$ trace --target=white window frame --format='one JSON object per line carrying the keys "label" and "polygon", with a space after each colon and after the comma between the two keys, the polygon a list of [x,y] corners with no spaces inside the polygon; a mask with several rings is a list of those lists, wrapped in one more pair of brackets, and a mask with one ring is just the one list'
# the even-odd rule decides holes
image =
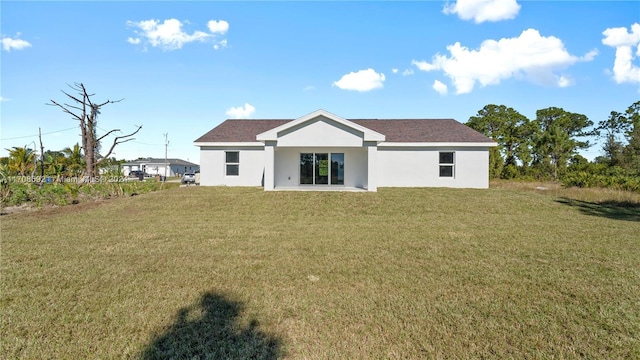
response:
{"label": "white window frame", "polygon": [[[239,176],[240,155],[240,151],[225,151],[225,176]],[[228,161],[228,154],[230,154],[231,153],[236,153],[237,155],[237,162],[232,162]],[[229,166],[236,166],[237,168],[237,173],[235,174],[229,174]]]}
{"label": "white window frame", "polygon": [[[455,178],[455,163],[456,153],[453,151],[439,151],[439,162],[438,173],[440,178]],[[442,162],[442,154],[451,154],[452,160],[451,162]],[[444,167],[451,168],[451,175],[442,175],[442,170]]]}

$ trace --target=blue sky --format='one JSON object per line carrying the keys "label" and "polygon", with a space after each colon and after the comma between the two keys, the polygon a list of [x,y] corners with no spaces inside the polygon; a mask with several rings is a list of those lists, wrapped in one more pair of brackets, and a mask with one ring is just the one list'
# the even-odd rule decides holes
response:
{"label": "blue sky", "polygon": [[[533,120],[536,110],[552,106],[587,115],[595,124],[613,111],[623,111],[640,98],[640,1],[571,1],[461,0],[457,1],[368,2],[152,2],[50,2],[4,1],[0,4],[2,41],[0,102],[1,110],[0,156],[7,156],[6,147],[33,146],[40,126],[45,149],[59,150],[80,141],[77,121],[47,102],[68,100],[61,90],[72,91],[66,85],[82,81],[97,101],[125,99],[104,107],[99,122],[101,132],[120,128],[124,134],[143,126],[134,140],[117,146],[115,158],[164,157],[164,134],[168,132],[168,156],[200,163],[194,140],[227,118],[296,118],[321,108],[345,118],[452,118],[465,122],[487,104],[506,104]],[[582,153],[590,160],[601,153],[599,145]]]}

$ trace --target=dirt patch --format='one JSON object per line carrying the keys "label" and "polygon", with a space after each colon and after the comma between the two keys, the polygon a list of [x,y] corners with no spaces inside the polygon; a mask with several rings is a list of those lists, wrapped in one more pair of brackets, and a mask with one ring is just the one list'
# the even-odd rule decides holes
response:
{"label": "dirt patch", "polygon": [[43,206],[40,208],[32,204],[26,203],[16,206],[1,207],[0,211],[0,215],[5,216],[19,216],[29,214],[46,215],[74,213],[75,212],[82,212],[99,206],[107,202],[109,199],[100,199],[96,200],[60,206],[50,205]]}
{"label": "dirt patch", "polygon": [[8,215],[17,213],[21,213],[33,211],[38,209],[36,207],[31,205],[32,204],[23,203],[23,204],[15,206],[4,206],[0,208],[0,215],[5,216],[3,215]]}

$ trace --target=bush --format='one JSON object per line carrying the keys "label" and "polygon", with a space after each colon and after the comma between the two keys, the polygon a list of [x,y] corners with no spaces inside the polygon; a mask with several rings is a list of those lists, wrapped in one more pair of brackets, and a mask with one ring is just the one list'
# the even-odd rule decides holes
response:
{"label": "bush", "polygon": [[19,205],[26,202],[30,201],[28,187],[31,184],[9,184],[8,199],[2,199],[4,204],[6,200],[6,205]]}
{"label": "bush", "polygon": [[1,200],[2,206],[14,206],[26,203],[30,203],[40,207],[48,205],[54,205],[59,206],[86,200],[92,201],[93,200],[122,196],[128,196],[142,194],[172,187],[170,185],[155,181],[148,181],[143,182],[117,183],[94,183],[90,184],[66,183],[41,184],[31,183],[12,182],[2,183]]}
{"label": "bush", "polygon": [[47,185],[43,185],[38,191],[36,197],[36,203],[38,207],[45,205],[67,205],[69,202],[69,194],[67,190],[64,185],[60,184],[49,184]]}
{"label": "bush", "polygon": [[600,174],[583,171],[573,172],[565,175],[562,180],[562,185],[566,187],[571,187],[590,188],[595,187],[610,188],[618,190],[640,192],[640,180],[638,177],[620,174],[615,169],[613,172],[618,174]]}

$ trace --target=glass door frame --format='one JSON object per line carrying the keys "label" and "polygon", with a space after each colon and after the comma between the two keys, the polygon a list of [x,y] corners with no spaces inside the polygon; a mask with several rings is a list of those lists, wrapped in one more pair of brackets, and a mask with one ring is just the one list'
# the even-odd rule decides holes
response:
{"label": "glass door frame", "polygon": [[[302,153],[301,151],[299,158],[299,185],[323,186],[327,185],[332,186],[344,186],[344,153],[340,152],[314,152]],[[335,161],[338,166],[333,166]],[[311,160],[311,164],[307,163]]]}

